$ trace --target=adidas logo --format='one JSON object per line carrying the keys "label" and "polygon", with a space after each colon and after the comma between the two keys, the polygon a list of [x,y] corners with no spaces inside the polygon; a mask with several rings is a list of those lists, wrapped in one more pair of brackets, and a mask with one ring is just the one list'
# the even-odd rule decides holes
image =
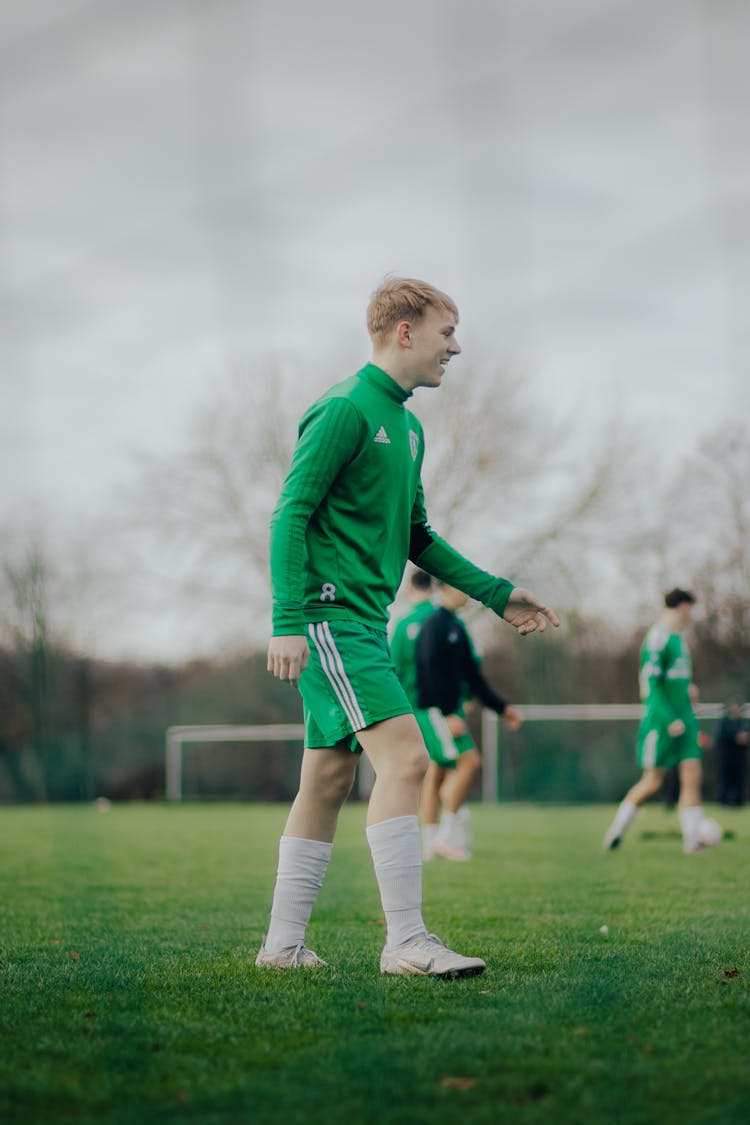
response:
{"label": "adidas logo", "polygon": [[381,424],[381,426],[373,438],[376,443],[387,444],[391,444],[390,439],[387,434],[384,427]]}

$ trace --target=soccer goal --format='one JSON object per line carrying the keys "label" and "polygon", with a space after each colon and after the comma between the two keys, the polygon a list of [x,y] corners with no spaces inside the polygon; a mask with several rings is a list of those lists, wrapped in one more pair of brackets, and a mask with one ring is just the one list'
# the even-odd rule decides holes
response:
{"label": "soccer goal", "polygon": [[[166,731],[166,799],[179,802],[183,797],[183,751],[186,744],[237,743],[304,742],[304,726],[300,724],[236,725],[173,725]],[[587,724],[629,722],[633,724],[640,720],[643,710],[641,704],[622,704],[576,705],[519,705],[528,729],[539,724],[560,723],[563,729],[578,721]],[[492,711],[484,709],[481,716],[481,746],[483,761],[481,792],[483,801],[494,802],[498,800],[502,777],[502,752],[507,738],[500,718]],[[358,790],[360,798],[366,799],[371,792],[374,776],[369,760],[363,754],[358,769]],[[699,705],[696,712],[699,719],[716,720],[723,714],[724,706],[718,702]]]}

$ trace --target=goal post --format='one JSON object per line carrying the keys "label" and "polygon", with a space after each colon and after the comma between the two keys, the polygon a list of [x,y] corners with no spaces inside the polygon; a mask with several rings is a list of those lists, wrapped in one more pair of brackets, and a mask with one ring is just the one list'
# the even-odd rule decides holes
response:
{"label": "goal post", "polygon": [[165,787],[166,799],[170,801],[180,801],[183,795],[182,779],[183,775],[183,747],[184,743],[215,742],[243,742],[304,741],[304,724],[271,724],[269,725],[194,725],[172,726],[167,729],[166,736]]}

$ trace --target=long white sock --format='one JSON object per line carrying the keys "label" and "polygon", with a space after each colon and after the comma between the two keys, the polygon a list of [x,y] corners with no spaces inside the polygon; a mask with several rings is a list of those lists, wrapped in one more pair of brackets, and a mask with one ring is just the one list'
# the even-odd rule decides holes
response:
{"label": "long white sock", "polygon": [[386,946],[390,949],[426,932],[421,912],[422,892],[422,862],[418,816],[412,815],[393,818],[368,827],[366,833],[371,852],[387,926]]}
{"label": "long white sock", "polygon": [[612,832],[616,835],[622,836],[635,818],[638,812],[638,807],[625,797],[619,806],[612,825]]}
{"label": "long white sock", "polygon": [[685,851],[693,851],[698,843],[700,824],[703,818],[703,810],[701,806],[695,806],[693,807],[682,807],[679,811],[679,815],[683,838],[683,846]]}
{"label": "long white sock", "polygon": [[428,858],[431,854],[433,845],[438,832],[438,824],[424,824],[421,827],[422,850],[423,858]]}
{"label": "long white sock", "polygon": [[440,824],[438,834],[439,838],[443,840],[447,840],[454,844],[458,842],[459,830],[458,814],[444,810],[441,815]]}
{"label": "long white sock", "polygon": [[326,872],[332,849],[332,843],[293,837],[282,836],[279,843],[279,860],[269,926],[265,941],[265,949],[271,953],[290,948],[304,941],[306,928],[316,898]]}

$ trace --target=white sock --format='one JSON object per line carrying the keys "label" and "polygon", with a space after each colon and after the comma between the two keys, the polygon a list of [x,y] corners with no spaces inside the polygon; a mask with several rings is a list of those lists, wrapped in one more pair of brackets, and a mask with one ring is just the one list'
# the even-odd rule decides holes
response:
{"label": "white sock", "polygon": [[447,840],[453,843],[457,843],[459,830],[459,823],[457,813],[450,812],[443,810],[441,817],[438,835],[440,839]]}
{"label": "white sock", "polygon": [[366,833],[371,852],[387,926],[386,947],[390,949],[426,932],[421,912],[422,892],[422,863],[418,817],[412,815],[393,818],[368,827]]}
{"label": "white sock", "polygon": [[268,952],[273,953],[293,947],[304,941],[306,928],[316,898],[326,872],[332,849],[332,843],[293,837],[282,836],[279,843],[279,860],[269,926],[264,945]]}
{"label": "white sock", "polygon": [[635,818],[638,812],[638,807],[626,798],[625,798],[619,806],[612,825],[612,830],[615,835],[622,836]]}
{"label": "white sock", "polygon": [[423,824],[421,828],[422,848],[423,859],[431,854],[432,847],[438,832],[438,824]]}
{"label": "white sock", "polygon": [[694,850],[698,842],[700,824],[703,818],[703,810],[701,806],[679,808],[679,815],[683,838],[684,851],[690,851]]}

